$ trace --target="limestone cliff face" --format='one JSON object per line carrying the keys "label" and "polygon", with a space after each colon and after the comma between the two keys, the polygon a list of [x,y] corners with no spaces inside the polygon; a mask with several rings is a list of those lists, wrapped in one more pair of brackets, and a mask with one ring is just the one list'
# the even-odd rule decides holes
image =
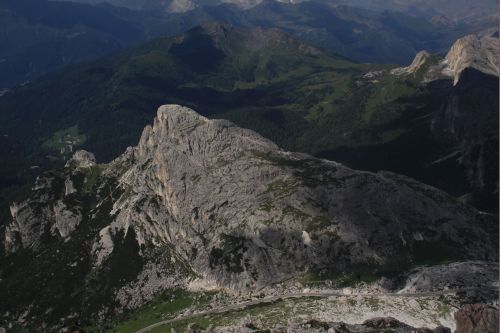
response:
{"label": "limestone cliff face", "polygon": [[472,68],[485,74],[499,77],[499,71],[498,67],[499,47],[499,42],[498,38],[488,36],[480,37],[476,35],[468,35],[459,39],[454,43],[445,57],[438,61],[438,58],[431,55],[426,51],[418,52],[413,61],[408,67],[395,68],[390,72],[394,75],[414,75],[427,65],[423,74],[423,82],[426,83],[440,79],[447,78],[453,78],[453,85],[457,85],[464,70],[468,68]]}
{"label": "limestone cliff face", "polygon": [[[60,197],[51,195],[45,191],[46,187],[58,186],[47,179],[38,179],[36,183],[29,201],[18,203],[13,203],[10,208],[12,218],[12,222],[6,228],[5,244],[7,253],[13,253],[21,247],[26,248],[30,248],[36,251],[40,248],[43,237],[47,233],[53,236],[57,236],[63,239],[67,238],[76,228],[82,220],[81,209],[77,207],[68,207],[64,195]],[[66,186],[71,186],[69,181]]]}
{"label": "limestone cliff face", "polygon": [[14,269],[0,272],[0,311],[25,324],[24,318],[30,318],[30,323],[54,323],[73,314],[98,321],[130,308],[136,308],[167,289],[184,288],[192,284],[217,286],[233,293],[245,292],[305,274],[353,272],[360,267],[396,273],[427,260],[462,259],[496,259],[497,231],[489,231],[485,215],[461,205],[445,193],[405,177],[389,173],[360,172],[331,161],[317,159],[307,155],[287,152],[252,131],[242,129],[227,121],[207,119],[187,108],[176,105],[160,107],[153,125],[145,128],[138,146],[130,148],[120,157],[106,165],[95,164],[91,154],[79,151],[65,168],[41,175],[28,199],[12,206],[12,220],[6,230],[6,251]]}
{"label": "limestone cliff face", "polygon": [[420,88],[427,90],[428,100],[439,99],[440,103],[433,107],[430,126],[436,140],[445,143],[449,148],[443,154],[442,162],[448,160],[450,156],[454,157],[457,165],[463,168],[464,176],[467,180],[471,192],[480,193],[485,203],[483,207],[489,206],[493,207],[497,205],[498,190],[498,62],[499,42],[497,38],[487,36],[480,38],[475,35],[468,35],[456,41],[443,60],[424,51],[418,53],[412,64],[407,67],[392,69],[391,74],[413,79],[418,79]]}
{"label": "limestone cliff face", "polygon": [[414,74],[420,70],[424,64],[426,64],[431,56],[427,51],[421,51],[416,54],[416,55],[414,59],[410,65],[406,67],[398,68],[392,70],[391,73],[395,75],[403,75]]}
{"label": "limestone cliff face", "polygon": [[473,68],[466,68],[461,72],[459,80],[443,101],[442,107],[434,115],[432,121],[432,128],[436,136],[444,139],[459,152],[458,161],[465,168],[467,178],[473,189],[486,193],[498,193],[498,77],[485,74]]}
{"label": "limestone cliff face", "polygon": [[[137,191],[136,199],[114,207],[118,214],[116,221],[143,225],[144,216],[133,213],[136,203],[157,197],[161,208],[153,213],[165,218],[155,220],[154,229],[149,225],[135,232],[143,239],[158,238],[176,245],[178,251],[187,261],[190,257],[195,271],[200,272],[207,278],[237,289],[249,285],[273,282],[308,269],[340,268],[354,264],[388,264],[395,258],[406,262],[419,242],[447,242],[450,235],[454,234],[449,240],[465,244],[465,235],[450,231],[458,226],[465,227],[476,219],[473,213],[448,201],[446,195],[408,179],[390,174],[372,174],[355,171],[333,162],[317,160],[307,156],[285,152],[253,132],[241,129],[226,121],[211,121],[201,117],[191,110],[176,106],[161,107],[153,127],[146,128],[138,146],[133,152],[133,166],[122,179],[131,189],[146,188],[151,192]],[[479,254],[480,248],[470,248],[471,253]],[[146,211],[150,204],[143,205],[138,211]]]}
{"label": "limestone cliff face", "polygon": [[487,36],[480,38],[475,35],[468,35],[456,41],[444,59],[445,68],[443,69],[443,73],[454,78],[454,84],[458,83],[462,71],[467,68],[473,68],[486,74],[498,76],[499,71],[498,66],[499,46],[499,42],[498,38]]}
{"label": "limestone cliff face", "polygon": [[[308,270],[323,271],[347,269],[353,265],[385,266],[410,264],[428,248],[445,251],[452,256],[486,259],[494,257],[494,236],[483,231],[481,217],[474,211],[458,204],[446,194],[408,178],[388,173],[376,174],[352,170],[337,163],[281,150],[274,144],[251,131],[239,128],[227,121],[206,119],[188,108],[174,105],[160,107],[153,125],[146,127],[137,147],[129,148],[125,154],[103,168],[101,179],[116,179],[109,195],[112,204],[108,222],[93,236],[92,255],[95,267],[99,267],[114,250],[114,238],[132,229],[138,244],[142,247],[168,245],[178,258],[204,279],[233,290],[269,284]],[[88,224],[97,223],[98,215],[95,211],[106,197],[96,193],[96,209],[86,212],[78,205],[62,205],[43,195],[47,189],[58,192],[48,182],[13,210],[13,221],[7,229],[7,251],[12,252],[25,247],[41,248],[43,230],[49,230],[52,237],[67,238],[78,225],[83,213]]]}
{"label": "limestone cliff face", "polygon": [[[21,247],[36,250],[43,245],[41,241],[46,234],[66,240],[82,221],[82,207],[73,203],[71,199],[76,191],[73,180],[69,177],[58,179],[46,175],[37,179],[32,189],[30,200],[19,203],[12,203],[10,207],[12,222],[6,227],[5,245],[7,253],[13,253]],[[67,162],[66,167],[77,170],[90,168],[96,165],[95,156],[89,152],[79,151]]]}

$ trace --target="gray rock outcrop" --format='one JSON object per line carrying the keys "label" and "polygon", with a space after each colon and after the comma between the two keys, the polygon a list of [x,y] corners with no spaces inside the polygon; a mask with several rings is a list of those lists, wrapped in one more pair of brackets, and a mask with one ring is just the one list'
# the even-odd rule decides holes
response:
{"label": "gray rock outcrop", "polygon": [[96,160],[95,155],[91,153],[83,150],[79,150],[74,153],[72,157],[66,164],[67,167],[88,168],[93,166],[96,164]]}
{"label": "gray rock outcrop", "polygon": [[[143,245],[152,241],[171,244],[178,255],[203,277],[231,289],[239,289],[276,282],[309,269],[318,270],[342,269],[356,264],[380,266],[411,262],[422,248],[432,246],[448,251],[451,255],[480,258],[492,257],[490,237],[481,230],[481,218],[476,212],[458,204],[446,194],[408,178],[389,173],[376,174],[352,170],[334,162],[316,159],[306,155],[286,152],[254,132],[240,128],[225,120],[209,120],[184,107],[168,104],[160,108],[153,126],[146,127],[138,145],[110,164],[103,172],[104,177],[117,177],[118,185],[125,192],[119,197],[113,198],[112,221],[100,231],[93,248],[98,266],[113,250],[112,239],[117,232],[133,227],[139,244]],[[7,228],[7,250],[11,252],[17,248],[13,240],[19,240],[23,247],[38,246],[44,225],[49,225],[52,236],[58,229],[60,237],[68,237],[81,220],[79,207],[67,207],[50,197],[35,191],[30,199],[13,208],[13,222]],[[73,158],[78,161],[90,159]]]}
{"label": "gray rock outcrop", "polygon": [[424,64],[426,64],[429,59],[431,56],[429,52],[425,51],[421,51],[416,54],[416,55],[413,61],[409,66],[400,68],[393,69],[390,74],[399,75],[403,75],[414,74],[420,70]]}
{"label": "gray rock outcrop", "polygon": [[412,63],[406,67],[396,68],[390,71],[392,75],[415,75],[425,65],[428,65],[423,74],[423,82],[429,82],[444,78],[453,78],[453,85],[457,85],[464,70],[468,68],[472,68],[485,74],[495,76],[499,75],[498,61],[499,53],[499,42],[498,38],[487,36],[480,37],[476,35],[467,35],[457,40],[452,46],[442,61],[437,62],[437,57],[435,63],[431,61],[432,55],[425,50],[417,53]]}
{"label": "gray rock outcrop", "polygon": [[467,68],[473,68],[487,74],[497,76],[499,75],[498,63],[499,51],[499,42],[498,38],[487,36],[481,38],[475,35],[468,35],[456,41],[446,56],[444,62],[445,68],[443,69],[443,73],[454,78],[454,84],[458,83],[462,71]]}
{"label": "gray rock outcrop", "polygon": [[482,304],[470,304],[466,305],[456,312],[455,317],[457,323],[457,327],[454,333],[497,333],[499,330],[498,309]]}
{"label": "gray rock outcrop", "polygon": [[[12,222],[7,226],[5,242],[7,254],[27,249],[39,254],[31,259],[34,263],[43,260],[44,271],[28,287],[39,282],[43,292],[53,299],[69,297],[77,310],[80,303],[93,301],[101,319],[115,308],[123,309],[140,306],[165,289],[186,285],[195,278],[208,285],[214,285],[232,292],[242,292],[310,272],[319,274],[354,270],[359,267],[394,271],[434,259],[472,259],[495,260],[497,235],[486,231],[487,216],[461,204],[445,193],[406,177],[387,172],[373,173],[353,170],[338,163],[284,150],[252,131],[240,128],[228,121],[208,119],[181,105],[161,106],[153,125],[145,127],[138,146],[129,148],[121,157],[105,165],[95,164],[89,156],[76,159],[62,170],[50,172],[39,177],[29,198],[12,206]],[[51,280],[63,279],[68,286],[61,295],[58,284],[50,288]],[[88,290],[99,290],[95,294],[79,293],[81,280]],[[79,274],[80,278],[74,281],[66,270]],[[101,295],[105,295],[106,307],[101,307]],[[72,311],[69,306],[53,312]],[[58,256],[52,267],[52,256]],[[104,288],[99,281],[108,281]],[[1,284],[10,283],[6,278]]]}

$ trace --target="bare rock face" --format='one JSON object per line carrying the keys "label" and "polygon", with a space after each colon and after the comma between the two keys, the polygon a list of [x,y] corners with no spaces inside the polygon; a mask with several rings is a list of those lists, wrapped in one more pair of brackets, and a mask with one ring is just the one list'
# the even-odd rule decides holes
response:
{"label": "bare rock face", "polygon": [[497,333],[499,329],[498,309],[482,304],[467,304],[454,314],[457,323],[457,327],[454,333]]}
{"label": "bare rock face", "polygon": [[468,180],[472,187],[477,190],[492,193],[498,192],[498,80],[496,76],[488,75],[474,68],[466,68],[461,71],[459,79],[446,98],[440,110],[435,113],[432,122],[432,129],[436,136],[449,142],[451,146],[455,146],[460,153],[458,160],[460,164],[464,166]]}
{"label": "bare rock face", "polygon": [[[10,209],[12,218],[12,222],[7,226],[5,234],[5,249],[7,253],[11,253],[20,248],[30,248],[37,250],[40,245],[40,240],[47,234],[65,239],[75,230],[82,220],[82,207],[78,206],[73,206],[72,197],[77,195],[73,182],[69,174],[64,180],[47,177],[38,177],[32,189],[31,200],[20,203],[12,203]],[[93,154],[84,150],[76,151],[73,156],[66,164],[67,168],[76,169],[88,169],[96,165],[96,160]]]}
{"label": "bare rock face", "polygon": [[[38,177],[32,189],[31,200],[18,203],[12,203],[10,207],[12,221],[6,228],[4,245],[7,253],[12,253],[21,248],[31,248],[37,251],[41,244],[40,240],[46,235],[56,236],[66,240],[82,221],[82,207],[72,205],[71,198],[76,195],[76,190],[74,187],[73,181],[69,175],[64,180],[47,177]],[[66,168],[79,169],[87,169],[96,165],[96,160],[94,154],[81,150],[76,152],[73,156],[66,164]]]}
{"label": "bare rock face", "polygon": [[454,86],[458,84],[464,70],[472,68],[482,73],[495,76],[499,75],[498,63],[499,51],[499,42],[498,38],[488,36],[480,37],[476,35],[469,35],[457,40],[452,46],[444,59],[439,61],[426,51],[422,51],[418,52],[412,63],[406,67],[396,68],[391,71],[391,74],[400,76],[405,75],[414,75],[427,64],[423,77],[423,82],[426,83],[440,79],[447,78],[452,78]]}
{"label": "bare rock face", "polygon": [[[83,278],[112,269],[117,280],[114,295],[121,307],[138,306],[164,287],[190,283],[190,277],[195,276],[207,283],[238,292],[270,284],[311,271],[316,273],[348,270],[355,266],[367,266],[381,269],[406,267],[436,257],[496,260],[497,234],[485,232],[485,215],[460,204],[443,192],[408,178],[390,173],[374,173],[352,170],[338,163],[282,150],[273,143],[252,131],[240,128],[226,120],[210,120],[183,106],[168,105],[160,107],[153,125],[145,128],[138,145],[107,165],[87,163],[90,158],[79,158],[59,172],[49,173],[39,179],[31,195],[21,203],[13,206],[12,219],[6,230],[6,251],[11,253],[28,248],[41,252],[46,242],[64,242],[64,248],[82,250],[77,254],[89,262]],[[120,270],[129,255],[137,264],[134,269]],[[136,296],[137,285],[141,286],[141,294]],[[163,263],[153,263],[163,258],[169,258]],[[72,256],[60,255],[59,260]]]}
{"label": "bare rock face", "polygon": [[427,51],[422,51],[418,52],[413,61],[409,66],[400,68],[397,68],[391,71],[392,74],[397,75],[402,75],[415,74],[423,65],[427,63],[427,62],[431,56]]}
{"label": "bare rock face", "polygon": [[[467,252],[484,258],[488,256],[481,245],[469,242],[473,234],[484,240],[481,230],[474,227],[480,223],[474,212],[455,204],[444,194],[407,178],[388,173],[374,174],[355,171],[333,162],[318,160],[309,156],[282,151],[276,145],[253,132],[239,128],[227,121],[207,119],[184,107],[171,105],[160,108],[153,126],[145,129],[138,147],[123,157],[131,166],[120,179],[121,183],[133,192],[129,200],[119,200],[114,204],[115,219],[113,223],[122,228],[129,225],[137,226],[136,232],[140,240],[155,239],[173,244],[180,255],[191,262],[192,267],[206,278],[222,285],[237,289],[274,282],[308,269],[326,269],[330,267],[344,267],[354,264],[386,265],[396,258],[403,261],[422,244],[437,242],[446,248],[453,242],[467,247]],[[471,230],[465,235],[457,230],[457,226]],[[119,168],[123,160],[118,160],[110,168]],[[149,214],[151,223],[145,223],[145,214]],[[418,233],[422,236],[418,242],[414,236]]]}
{"label": "bare rock face", "polygon": [[499,71],[498,66],[499,46],[499,42],[498,38],[487,36],[480,38],[475,35],[468,35],[456,41],[448,53],[444,61],[445,66],[443,73],[454,78],[454,84],[458,83],[460,75],[465,68],[474,68],[486,74],[498,76]]}
{"label": "bare rock face", "polygon": [[[151,242],[171,244],[179,256],[190,263],[191,267],[205,278],[234,289],[239,289],[278,281],[309,269],[322,270],[360,264],[385,265],[407,262],[424,247],[433,246],[452,255],[487,259],[495,251],[488,251],[490,236],[481,231],[481,217],[475,212],[457,204],[445,194],[408,178],[389,173],[376,174],[351,170],[337,163],[285,151],[252,131],[242,129],[227,121],[206,119],[188,108],[174,105],[160,107],[153,125],[146,127],[138,144],[108,166],[103,175],[118,177],[118,182],[124,193],[113,201],[112,222],[100,231],[93,246],[97,267],[113,250],[113,238],[120,230],[124,232],[130,227],[134,229],[139,245]],[[8,227],[7,238],[19,240],[24,248],[40,243],[37,237],[48,226],[53,236],[58,230],[61,237],[67,237],[81,220],[79,207],[63,209],[65,203],[45,194],[43,185],[40,191],[13,210],[13,223]],[[87,153],[73,159],[77,166],[90,165]],[[16,248],[11,241],[6,242],[10,253]]]}
{"label": "bare rock face", "polygon": [[401,292],[415,293],[451,289],[485,289],[485,293],[492,293],[498,282],[498,264],[493,262],[467,261],[439,265],[419,267],[409,273],[404,286]]}
{"label": "bare rock face", "polygon": [[88,168],[95,165],[96,164],[96,160],[95,155],[91,153],[84,150],[78,150],[80,151],[76,151],[72,157],[66,164],[67,167],[84,168]]}
{"label": "bare rock face", "polygon": [[12,222],[6,227],[5,236],[5,247],[6,253],[12,253],[21,248],[30,248],[37,251],[42,244],[41,239],[47,234],[65,239],[73,232],[82,220],[81,211],[81,207],[69,207],[67,200],[72,192],[67,193],[68,183],[64,189],[64,193],[60,196],[46,191],[47,188],[56,187],[62,188],[65,184],[54,184],[53,179],[41,178],[37,178],[30,200],[19,203],[13,203],[10,208],[12,218]]}
{"label": "bare rock face", "polygon": [[487,36],[481,38],[475,35],[469,35],[457,40],[453,45],[445,58],[441,60],[436,56],[432,56],[424,51],[418,53],[412,64],[407,67],[392,69],[391,74],[419,79],[423,86],[430,91],[431,97],[435,91],[438,95],[441,88],[446,91],[440,99],[443,103],[436,108],[431,121],[431,129],[436,139],[450,147],[449,151],[444,155],[444,160],[437,160],[438,164],[453,157],[457,166],[462,168],[471,191],[485,202],[481,208],[488,209],[496,205],[498,194],[498,69],[499,42],[498,38]]}

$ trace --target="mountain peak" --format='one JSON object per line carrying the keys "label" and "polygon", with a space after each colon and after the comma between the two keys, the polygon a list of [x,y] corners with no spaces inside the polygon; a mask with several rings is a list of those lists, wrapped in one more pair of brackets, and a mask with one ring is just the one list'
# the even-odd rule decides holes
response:
{"label": "mountain peak", "polygon": [[189,108],[174,104],[170,104],[168,105],[163,105],[158,108],[154,126],[155,129],[172,126],[174,130],[178,128],[175,126],[181,125],[195,121],[206,122],[210,120],[200,115]]}
{"label": "mountain peak", "polygon": [[255,50],[273,48],[282,48],[298,50],[304,54],[316,55],[321,53],[321,50],[313,46],[303,42],[299,39],[278,28],[264,28],[260,27],[246,28],[236,27],[230,24],[217,21],[212,21],[203,24],[190,30],[177,38],[177,43],[194,43],[195,39],[199,45],[199,39],[209,37],[216,48],[224,50],[232,50],[242,48],[249,48]]}
{"label": "mountain peak", "polygon": [[487,36],[481,38],[476,35],[468,35],[456,41],[448,53],[443,63],[446,66],[443,70],[443,74],[454,78],[454,84],[458,83],[460,75],[465,68],[470,67],[474,68],[486,74],[497,76],[499,72],[498,63],[499,50],[498,49],[498,38]]}
{"label": "mountain peak", "polygon": [[[349,272],[355,267],[363,266],[381,270],[399,267],[403,270],[417,260],[427,259],[428,248],[434,249],[444,258],[496,259],[496,235],[488,233],[483,226],[486,217],[460,204],[447,194],[408,178],[390,173],[373,173],[353,170],[338,163],[286,151],[252,131],[240,128],[227,120],[210,120],[185,107],[177,105],[165,105],[159,108],[153,125],[146,127],[139,144],[111,163],[100,165],[96,173],[70,167],[43,175],[27,199],[11,208],[12,218],[5,231],[5,249],[8,254],[27,248],[36,253],[24,267],[39,267],[48,258],[56,257],[61,263],[45,268],[50,278],[62,273],[60,267],[73,267],[74,255],[84,258],[79,272],[88,283],[110,276],[117,277],[112,287],[105,289],[116,308],[108,309],[101,299],[82,292],[79,281],[51,299],[58,303],[69,294],[76,295],[71,304],[78,306],[89,299],[96,303],[95,312],[120,310],[141,305],[163,290],[188,286],[194,276],[198,276],[201,282],[236,292],[253,290],[311,272],[315,274]],[[30,307],[30,312],[43,313],[46,303],[36,303]],[[66,306],[57,312],[60,318],[77,310]],[[41,284],[45,292],[58,293],[60,288]],[[122,270],[122,262],[134,263],[133,269]],[[130,286],[142,286],[138,292],[130,294]],[[157,261],[159,252],[165,260]],[[25,303],[18,306],[25,311]]]}
{"label": "mountain peak", "polygon": [[[262,137],[253,131],[238,127],[230,121],[221,119],[211,120],[204,117],[189,108],[178,105],[172,104],[159,107],[153,126],[147,126],[144,130],[139,143],[138,150],[140,156],[144,156],[160,148],[165,146],[165,142],[171,142],[177,149],[185,151],[196,159],[200,158],[200,154],[205,157],[209,156],[216,159],[222,154],[229,152],[233,153],[236,151],[249,151],[253,150],[266,152],[280,150],[273,142]],[[229,142],[232,147],[227,147]]]}
{"label": "mountain peak", "polygon": [[413,61],[409,66],[400,68],[397,68],[391,71],[392,74],[398,75],[402,75],[415,74],[423,65],[427,63],[427,62],[431,56],[431,54],[424,50],[417,53]]}
{"label": "mountain peak", "polygon": [[499,71],[498,64],[498,58],[499,54],[498,45],[498,38],[489,36],[479,37],[476,35],[468,35],[459,39],[454,43],[444,59],[438,63],[433,60],[432,55],[426,51],[419,51],[410,66],[392,69],[391,73],[395,75],[413,75],[421,69],[425,64],[429,64],[424,77],[424,81],[432,81],[439,78],[450,77],[454,79],[454,85],[457,84],[463,71],[467,68],[473,68],[483,73],[491,75],[498,76]]}

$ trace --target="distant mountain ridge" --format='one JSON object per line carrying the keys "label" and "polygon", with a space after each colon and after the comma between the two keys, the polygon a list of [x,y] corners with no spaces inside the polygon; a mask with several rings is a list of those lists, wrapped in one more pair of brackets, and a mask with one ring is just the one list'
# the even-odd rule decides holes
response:
{"label": "distant mountain ridge", "polygon": [[0,19],[9,33],[0,38],[0,69],[4,74],[0,79],[0,90],[31,81],[46,73],[50,73],[66,65],[94,59],[124,47],[157,37],[172,36],[209,21],[219,21],[242,27],[280,28],[315,45],[358,61],[377,63],[407,63],[419,49],[426,49],[432,52],[442,52],[453,41],[470,30],[467,26],[447,27],[422,19],[395,12],[379,12],[346,6],[333,6],[329,3],[312,2],[292,3],[269,0],[252,3],[251,8],[243,9],[233,4],[208,1],[196,5],[179,0],[170,4],[180,10],[173,12],[162,9],[140,10],[135,7],[116,7],[107,3],[88,4],[63,1],[31,0],[2,0],[0,4],[1,14]]}
{"label": "distant mountain ridge", "polygon": [[117,10],[113,7],[104,5],[95,7],[76,3],[23,0],[2,0],[0,4],[0,20],[4,28],[3,33],[0,37],[0,70],[3,74],[0,78],[0,89],[33,80],[41,75],[72,63],[95,59],[101,56],[126,45],[143,40],[145,36],[144,29],[135,23],[129,10]]}
{"label": "distant mountain ridge", "polygon": [[[439,15],[444,15],[448,16],[450,20],[460,20],[475,15],[482,15],[494,13],[495,7],[497,3],[495,0],[479,0],[473,3],[465,0],[459,0],[455,1],[451,4],[445,0],[364,0],[352,0],[348,1],[338,0],[326,1],[331,5],[346,4],[376,10],[381,10],[402,11],[413,15],[433,17]],[[82,2],[95,4],[100,3],[107,2],[114,5],[128,7],[134,9],[140,9],[147,10],[153,8],[159,8],[168,9],[172,1],[156,0],[139,0],[135,1],[127,0],[71,0],[77,2]],[[262,0],[227,0],[223,2],[234,4],[243,8],[250,8],[259,4]],[[191,2],[198,6],[210,3],[210,0],[201,0],[196,1],[188,0],[183,0],[186,2]],[[297,1],[281,1],[293,3],[303,2],[303,0]],[[191,10],[192,7],[185,7]],[[215,0],[211,3],[217,3]]]}
{"label": "distant mountain ridge", "polygon": [[[420,121],[420,125],[414,124],[410,126],[413,130],[424,124],[432,129],[431,134],[438,141],[421,143],[411,141],[404,144],[427,152],[414,158],[401,151],[400,161],[408,159],[420,164],[423,169],[435,170],[439,175],[441,168],[449,169],[452,164],[464,169],[457,174],[441,175],[441,177],[450,177],[450,182],[456,181],[465,175],[470,186],[480,193],[481,200],[485,200],[493,211],[497,213],[498,159],[498,111],[498,38],[487,36],[468,35],[456,41],[444,58],[437,57],[425,51],[419,52],[411,64],[406,67],[392,69],[390,73],[404,80],[417,82],[420,87],[412,98],[424,101],[430,113],[423,113],[430,121]],[[373,161],[377,166],[374,170],[387,168],[407,174],[408,172],[393,166],[389,167],[377,161],[377,154],[381,153],[390,159],[397,149],[406,149],[390,143],[386,152],[385,148],[368,147],[363,149],[363,153],[373,157]],[[428,158],[432,155],[427,150],[433,144],[441,145],[441,150],[434,160]],[[423,180],[440,186],[437,179]],[[352,165],[362,168],[363,161],[359,160]],[[353,158],[357,154],[355,149],[347,159]],[[335,157],[336,153],[327,154],[323,156]],[[418,137],[421,129],[412,134]],[[399,103],[396,99],[396,104],[409,102],[405,99]],[[447,83],[450,78],[453,83],[452,87]],[[340,149],[340,157],[344,154]],[[470,199],[468,194],[463,197]],[[422,159],[428,161],[422,164]]]}
{"label": "distant mountain ridge", "polygon": [[476,35],[467,35],[457,40],[452,46],[444,58],[438,63],[433,63],[435,60],[428,51],[422,51],[418,53],[413,61],[409,66],[395,69],[391,71],[395,75],[414,75],[421,70],[425,72],[424,81],[428,82],[446,77],[452,77],[455,85],[457,85],[463,71],[468,68],[473,68],[487,75],[499,76],[498,59],[499,55],[498,38],[487,36],[480,37]]}
{"label": "distant mountain ridge", "polygon": [[[465,25],[469,27],[468,33],[474,33],[484,35],[490,35],[498,31],[498,0],[479,0],[475,1],[463,0],[458,0],[451,2],[447,0],[354,0],[347,1],[343,0],[319,0],[319,2],[332,7],[344,5],[372,10],[381,12],[386,11],[402,13],[409,16],[423,18],[443,28],[448,27],[453,27],[457,28]],[[151,11],[159,11],[173,13],[185,13],[206,6],[211,6],[223,4],[230,4],[244,10],[258,6],[267,0],[149,0],[131,1],[127,0],[70,0],[73,1],[97,4],[105,2],[138,10]],[[285,0],[280,3],[298,4],[309,0]]]}
{"label": "distant mountain ridge", "polygon": [[497,76],[499,75],[498,61],[499,57],[499,49],[498,38],[490,37],[488,36],[480,38],[474,35],[470,35],[458,40],[451,48],[445,59],[446,68],[445,70],[447,74],[451,74],[454,78],[454,83],[457,83],[463,70],[467,68],[474,68],[486,74]]}

